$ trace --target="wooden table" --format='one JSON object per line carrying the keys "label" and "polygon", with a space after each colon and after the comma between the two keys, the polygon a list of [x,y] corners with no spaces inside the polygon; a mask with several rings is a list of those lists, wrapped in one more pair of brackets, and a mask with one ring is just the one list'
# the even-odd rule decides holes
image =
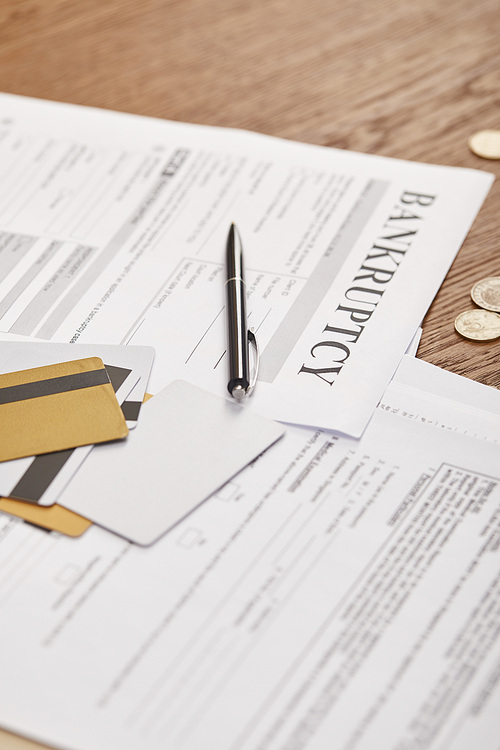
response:
{"label": "wooden table", "polygon": [[[500,8],[497,0],[436,0],[350,0],[122,0],[0,0],[0,91],[113,109],[176,120],[245,128],[291,139],[412,160],[484,169],[500,176],[500,161],[483,160],[469,152],[467,138],[477,130],[500,128]],[[454,331],[453,320],[459,312],[474,307],[469,295],[472,284],[483,277],[500,274],[500,185],[497,181],[426,318],[419,356],[437,365],[496,387],[500,384],[498,369],[500,341],[477,343],[464,340]]]}
{"label": "wooden table", "polygon": [[[500,128],[500,11],[498,0],[419,0],[236,0],[0,0],[0,91],[184,121],[245,128],[296,140],[418,161],[485,169],[500,177],[500,162],[482,160],[468,151],[467,140],[476,130]],[[500,181],[494,185],[481,212],[425,320],[419,355],[428,361],[495,387],[499,386],[500,341],[481,344],[465,341],[454,331],[453,320],[460,311],[474,308],[469,295],[471,284],[484,276],[500,275]],[[0,746],[20,750],[36,746],[2,733]]]}

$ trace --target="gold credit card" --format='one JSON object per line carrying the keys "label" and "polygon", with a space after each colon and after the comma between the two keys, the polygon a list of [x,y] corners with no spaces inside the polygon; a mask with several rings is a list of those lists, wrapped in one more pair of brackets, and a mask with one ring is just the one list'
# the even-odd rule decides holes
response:
{"label": "gold credit card", "polygon": [[102,360],[96,356],[84,359],[46,366],[0,375],[0,461],[42,454],[127,437],[128,428]]}
{"label": "gold credit card", "polygon": [[0,748],[3,750],[50,750],[49,746],[44,744],[39,743],[8,732],[0,728]]}
{"label": "gold credit card", "polygon": [[90,521],[79,515],[63,507],[56,504],[48,507],[41,506],[9,498],[0,497],[0,510],[11,515],[48,530],[55,531],[73,537],[77,537],[82,534],[92,525]]}

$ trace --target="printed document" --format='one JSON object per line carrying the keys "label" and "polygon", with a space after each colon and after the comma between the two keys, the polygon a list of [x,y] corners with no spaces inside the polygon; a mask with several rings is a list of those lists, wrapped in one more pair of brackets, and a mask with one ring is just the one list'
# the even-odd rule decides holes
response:
{"label": "printed document", "polygon": [[441,283],[483,201],[493,178],[485,172],[407,162],[286,141],[248,132],[177,123],[0,94],[0,280],[0,331],[64,342],[149,345],[157,350],[150,388],[153,394],[175,379],[183,379],[227,397],[226,326],[224,305],[225,245],[230,223],[237,223],[244,245],[249,322],[259,340],[261,363],[258,386],[245,407],[279,420],[360,436]]}
{"label": "printed document", "polygon": [[[498,454],[500,392],[472,383],[461,389],[450,374],[407,356],[360,442],[319,430],[290,427],[281,441],[219,491],[171,533],[150,548],[136,547],[94,526],[76,541],[42,531],[0,515],[0,639],[3,647],[0,689],[0,724],[6,728],[70,750],[292,750],[400,750],[422,746],[431,750],[497,750],[500,701],[500,472]],[[475,438],[465,434],[467,413],[473,410]],[[447,397],[436,412],[439,395]]]}

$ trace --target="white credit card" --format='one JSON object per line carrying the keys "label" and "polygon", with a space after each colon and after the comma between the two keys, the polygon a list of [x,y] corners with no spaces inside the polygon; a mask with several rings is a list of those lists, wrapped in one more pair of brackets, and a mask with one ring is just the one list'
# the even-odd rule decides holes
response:
{"label": "white credit card", "polygon": [[282,436],[285,431],[284,426],[250,411],[240,404],[212,394],[181,380],[170,384],[143,405],[140,420],[134,432],[117,446],[110,443],[95,447],[82,467],[58,499],[59,504],[130,540],[142,545],[151,544],[187,515]]}

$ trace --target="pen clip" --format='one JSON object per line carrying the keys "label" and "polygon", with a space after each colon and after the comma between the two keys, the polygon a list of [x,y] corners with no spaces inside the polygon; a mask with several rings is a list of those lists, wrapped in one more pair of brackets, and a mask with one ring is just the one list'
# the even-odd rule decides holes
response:
{"label": "pen clip", "polygon": [[247,334],[248,340],[248,344],[252,346],[254,350],[254,367],[251,375],[249,384],[246,390],[246,395],[249,396],[252,392],[257,380],[258,372],[259,368],[260,356],[259,349],[256,337],[254,333],[253,329],[249,329]]}

